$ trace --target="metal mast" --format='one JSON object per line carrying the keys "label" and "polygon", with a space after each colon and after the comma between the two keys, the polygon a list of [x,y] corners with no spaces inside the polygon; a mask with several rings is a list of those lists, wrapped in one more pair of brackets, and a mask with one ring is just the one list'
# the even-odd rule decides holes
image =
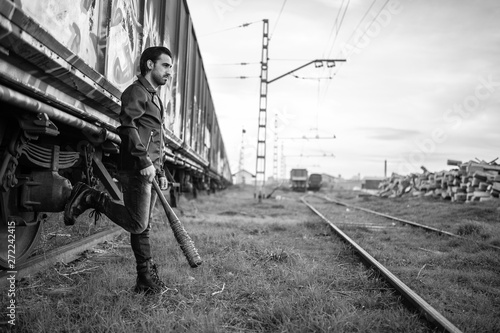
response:
{"label": "metal mast", "polygon": [[281,144],[281,177],[283,180],[287,178],[286,169],[286,158],[284,154],[284,145],[282,141]]}
{"label": "metal mast", "polygon": [[273,175],[274,181],[278,181],[278,115],[276,112],[275,117],[274,130],[274,142],[273,153],[274,151],[273,160]]}
{"label": "metal mast", "polygon": [[244,168],[244,154],[245,134],[246,133],[245,129],[242,129],[242,132],[241,147],[239,161],[239,171],[242,171]]}
{"label": "metal mast", "polygon": [[256,192],[255,195],[257,195],[257,188],[259,188],[258,192],[259,202],[264,195],[263,190],[265,183],[266,153],[266,136],[267,114],[267,107],[268,63],[269,29],[268,19],[263,19],[263,26],[262,54],[261,59],[261,73],[259,113],[258,123],[257,146],[256,168],[255,183],[255,188]]}

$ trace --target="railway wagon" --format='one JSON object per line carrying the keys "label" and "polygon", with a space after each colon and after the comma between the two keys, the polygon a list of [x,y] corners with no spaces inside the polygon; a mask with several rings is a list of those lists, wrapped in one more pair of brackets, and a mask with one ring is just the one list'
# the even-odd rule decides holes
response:
{"label": "railway wagon", "polygon": [[308,182],[308,190],[313,191],[319,191],[322,185],[322,176],[321,174],[313,173],[309,175]]}
{"label": "railway wagon", "polygon": [[290,178],[291,188],[293,191],[304,192],[307,190],[308,173],[307,169],[292,169],[290,172]]}
{"label": "railway wagon", "polygon": [[[174,75],[170,86],[162,86],[160,94],[165,110],[164,127],[165,157],[164,166],[172,186],[169,198],[174,206],[179,192],[195,189],[216,190],[231,184],[231,172],[195,33],[186,0],[84,0],[68,1],[48,0],[0,0],[0,245],[0,267],[11,268],[28,257],[40,234],[42,223],[50,223],[47,212],[62,212],[74,183],[80,181],[106,189],[114,199],[121,199],[120,187],[115,178],[120,139],[117,133],[121,91],[137,78],[140,53],[149,46],[161,45],[169,48],[174,56],[173,63]],[[15,263],[12,255],[15,242]]]}

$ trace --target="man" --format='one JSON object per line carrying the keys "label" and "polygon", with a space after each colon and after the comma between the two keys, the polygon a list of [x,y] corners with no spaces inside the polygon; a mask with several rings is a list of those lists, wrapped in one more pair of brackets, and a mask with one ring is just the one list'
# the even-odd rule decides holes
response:
{"label": "man", "polygon": [[159,180],[161,189],[167,189],[167,183],[162,165],[162,146],[163,142],[162,125],[164,112],[162,104],[157,94],[157,89],[168,82],[172,74],[172,56],[170,50],[164,47],[150,47],[143,51],[140,60],[140,74],[137,81],[133,83],[123,92],[120,119],[121,125],[118,129],[118,133],[121,139],[120,158],[121,168],[118,177],[122,185],[123,197],[123,202],[112,201],[107,193],[98,191],[80,182],[75,185],[64,212],[64,220],[67,225],[73,225],[79,215],[89,208],[93,208],[103,213],[115,223],[131,233],[131,245],[137,264],[137,278],[134,290],[138,292],[153,293],[159,293],[165,288],[165,284],[159,279],[156,266],[152,261],[149,237],[151,213],[156,200],[156,192],[152,191],[152,182],[156,175]]}

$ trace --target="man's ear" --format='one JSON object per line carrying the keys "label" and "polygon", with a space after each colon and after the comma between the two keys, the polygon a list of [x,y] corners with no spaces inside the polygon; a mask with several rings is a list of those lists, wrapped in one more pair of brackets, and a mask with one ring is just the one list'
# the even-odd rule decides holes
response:
{"label": "man's ear", "polygon": [[154,66],[154,62],[151,60],[147,60],[147,66],[149,70],[152,70]]}

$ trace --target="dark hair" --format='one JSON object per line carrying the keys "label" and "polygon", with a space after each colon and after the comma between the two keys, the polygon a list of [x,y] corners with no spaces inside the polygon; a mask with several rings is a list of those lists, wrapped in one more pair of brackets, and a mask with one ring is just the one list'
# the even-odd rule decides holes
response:
{"label": "dark hair", "polygon": [[149,60],[153,60],[151,61],[155,62],[159,59],[162,54],[165,54],[172,58],[172,56],[171,52],[168,48],[159,46],[154,46],[156,47],[150,47],[145,49],[142,53],[140,60],[140,69],[141,75],[145,75],[148,71],[147,62]]}

